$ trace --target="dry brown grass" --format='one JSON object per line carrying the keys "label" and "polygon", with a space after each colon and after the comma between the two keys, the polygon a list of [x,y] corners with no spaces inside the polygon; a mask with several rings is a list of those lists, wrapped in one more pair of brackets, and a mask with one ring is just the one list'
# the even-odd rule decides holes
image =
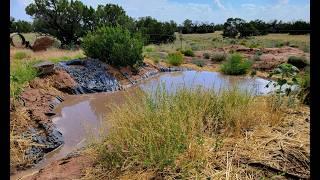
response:
{"label": "dry brown grass", "polygon": [[18,52],[23,52],[27,54],[27,58],[24,58],[24,60],[54,60],[59,58],[63,59],[67,57],[69,58],[78,57],[84,57],[83,51],[81,50],[75,50],[73,51],[69,50],[65,50],[53,48],[49,49],[46,51],[33,52],[33,51],[28,49],[22,48],[15,48],[11,47],[10,50],[10,61],[15,60],[14,55]]}
{"label": "dry brown grass", "polygon": [[[225,119],[221,130],[213,134],[206,131],[197,136],[193,136],[191,132],[197,132],[197,118],[199,115],[195,109],[194,104],[199,103],[196,101],[188,105],[183,111],[187,114],[179,115],[179,110],[174,108],[171,111],[172,116],[163,114],[162,110],[158,109],[164,119],[158,119],[160,122],[158,130],[148,131],[153,127],[152,122],[157,122],[154,119],[144,123],[144,116],[149,113],[145,111],[141,112],[138,103],[133,104],[136,107],[129,108],[117,109],[114,118],[121,121],[122,127],[117,128],[116,132],[109,131],[118,138],[107,142],[113,142],[107,146],[99,145],[108,149],[117,142],[129,140],[131,149],[124,145],[120,154],[124,155],[124,160],[123,164],[105,167],[103,163],[111,163],[111,161],[102,162],[101,157],[105,155],[100,152],[106,152],[109,150],[98,151],[94,148],[90,149],[89,155],[98,164],[87,169],[85,179],[149,179],[155,177],[161,179],[174,179],[178,178],[187,179],[204,179],[209,177],[213,179],[250,179],[269,178],[308,177],[310,169],[309,166],[309,125],[305,122],[305,118],[309,116],[309,109],[305,107],[301,107],[294,109],[281,108],[274,110],[271,105],[270,97],[254,97],[248,105],[232,108],[225,108]],[[185,150],[177,155],[174,159],[174,163],[166,166],[162,169],[155,164],[151,166],[147,165],[141,165],[144,163],[138,160],[139,155],[131,157],[129,154],[145,145],[152,147],[157,138],[150,142],[150,144],[145,142],[151,137],[162,137],[161,132],[161,127],[171,128],[170,123],[165,117],[175,119],[173,124],[177,129],[181,125],[185,129],[191,128],[190,134],[186,137],[191,137],[187,142]],[[144,137],[149,137],[144,142],[140,141],[138,137],[126,130],[125,122],[126,114],[130,120],[130,128],[133,134],[136,126],[134,123],[136,118],[141,122],[137,126],[145,128],[144,133]],[[194,113],[193,122],[179,124],[179,118],[176,116],[183,116],[187,115],[189,110]],[[140,151],[146,155],[144,161],[146,161],[149,156],[147,151]],[[195,98],[202,95],[198,92],[196,96],[191,95],[191,99]],[[208,102],[209,97],[202,98],[204,102]],[[157,115],[152,114],[152,117],[157,119]],[[171,139],[163,139],[163,143]],[[132,134],[134,136],[132,140],[129,139]],[[202,109],[208,108],[203,104]],[[128,133],[124,138],[124,132]],[[120,133],[121,135],[116,135],[113,133]],[[233,99],[232,94],[229,98]],[[157,153],[155,150],[150,152]],[[169,144],[163,144],[164,147]]]}

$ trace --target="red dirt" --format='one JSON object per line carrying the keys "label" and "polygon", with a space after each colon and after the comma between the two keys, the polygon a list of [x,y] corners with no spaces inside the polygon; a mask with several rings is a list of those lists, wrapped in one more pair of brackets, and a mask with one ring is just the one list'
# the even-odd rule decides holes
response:
{"label": "red dirt", "polygon": [[88,158],[86,156],[82,156],[76,155],[78,156],[74,156],[68,157],[52,163],[47,166],[34,175],[25,178],[25,180],[43,180],[62,179],[60,180],[67,179],[80,179],[83,175],[83,174],[82,170],[88,167],[92,166],[92,161]]}
{"label": "red dirt", "polygon": [[[45,76],[36,78],[29,83],[29,87],[26,87],[19,97],[19,101],[15,101],[11,98],[10,119],[11,122],[14,127],[14,134],[19,135],[24,132],[29,128],[33,128],[37,129],[41,125],[47,125],[51,126],[52,122],[49,116],[45,114],[51,111],[49,104],[53,99],[57,96],[63,97],[70,89],[76,85],[76,83],[70,76],[67,72],[60,70],[55,70],[52,74]],[[15,173],[16,167],[11,167],[13,173],[14,171]],[[41,134],[46,134],[46,132],[38,132]],[[27,165],[28,164],[21,164],[21,166]],[[17,166],[20,166],[18,163]]]}

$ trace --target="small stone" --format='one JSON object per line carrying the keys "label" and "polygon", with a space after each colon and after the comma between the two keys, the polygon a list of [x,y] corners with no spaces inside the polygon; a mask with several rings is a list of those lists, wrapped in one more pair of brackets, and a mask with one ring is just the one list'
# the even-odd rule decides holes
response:
{"label": "small stone", "polygon": [[36,68],[39,72],[41,75],[48,74],[52,73],[54,70],[54,63],[48,62],[42,62],[40,63],[39,63],[35,65],[34,64],[34,68]]}

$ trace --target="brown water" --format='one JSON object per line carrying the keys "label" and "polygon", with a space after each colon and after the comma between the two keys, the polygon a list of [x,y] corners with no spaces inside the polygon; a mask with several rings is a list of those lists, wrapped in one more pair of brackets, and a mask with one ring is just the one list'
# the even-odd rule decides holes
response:
{"label": "brown water", "polygon": [[[242,89],[248,90],[255,94],[264,94],[268,93],[273,89],[264,87],[269,81],[259,78],[254,78],[239,76],[227,76],[214,72],[206,72],[186,71],[184,72],[165,73],[145,81],[140,84],[125,91],[120,91],[112,93],[101,93],[81,95],[74,95],[66,97],[65,101],[58,105],[55,111],[57,114],[53,119],[53,121],[56,126],[63,135],[64,139],[64,145],[52,152],[46,155],[44,159],[35,167],[27,171],[18,174],[10,178],[13,179],[33,173],[52,162],[62,158],[72,151],[84,146],[93,137],[98,137],[101,128],[99,122],[108,120],[104,116],[111,111],[112,105],[118,105],[125,102],[125,96],[134,96],[138,92],[142,90],[146,92],[153,92],[160,84],[164,84],[166,89],[171,92],[173,92],[180,87],[191,87],[202,86],[206,88],[213,88],[217,90],[228,88],[237,85]],[[108,127],[105,127],[103,133],[107,133]]]}

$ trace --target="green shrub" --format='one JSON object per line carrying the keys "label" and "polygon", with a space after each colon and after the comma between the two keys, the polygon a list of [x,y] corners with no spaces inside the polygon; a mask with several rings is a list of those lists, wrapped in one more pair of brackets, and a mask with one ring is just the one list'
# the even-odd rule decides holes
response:
{"label": "green shrub", "polygon": [[205,62],[203,60],[199,59],[192,59],[192,63],[198,66],[199,67],[201,67],[205,66]]}
{"label": "green shrub", "polygon": [[176,52],[174,53],[170,53],[167,58],[167,62],[172,65],[174,66],[178,66],[182,64],[183,60],[183,56],[180,52]]}
{"label": "green shrub", "polygon": [[132,66],[135,64],[141,64],[143,60],[142,52],[143,46],[142,40],[137,35],[133,35],[127,30],[123,29],[119,27],[102,27],[93,32],[89,32],[85,38],[84,36],[83,44],[83,48],[86,55],[90,57],[99,59],[109,64],[117,66],[128,66],[126,65]]}
{"label": "green shrub", "polygon": [[14,54],[14,58],[16,59],[20,59],[18,60],[23,59],[27,57],[27,53],[25,52],[17,52]]}
{"label": "green shrub", "polygon": [[308,65],[307,61],[305,57],[301,57],[291,56],[287,59],[289,60],[286,62],[295,66],[300,69],[301,69],[307,66]]}
{"label": "green shrub", "polygon": [[185,55],[185,56],[194,57],[194,52],[190,49],[186,49],[188,50],[184,50],[180,52]]}
{"label": "green shrub", "polygon": [[211,55],[211,60],[214,61],[220,62],[225,60],[227,56],[225,53],[218,52]]}
{"label": "green shrub", "polygon": [[232,54],[227,60],[226,62],[221,65],[221,71],[225,74],[233,75],[237,75],[246,74],[247,72],[250,68],[252,64],[251,62],[246,59],[245,59],[239,54]]}
{"label": "green shrub", "polygon": [[154,50],[154,48],[150,46],[144,48],[145,52],[153,52]]}
{"label": "green shrub", "polygon": [[204,53],[203,55],[205,59],[210,59],[210,54],[208,53]]}

